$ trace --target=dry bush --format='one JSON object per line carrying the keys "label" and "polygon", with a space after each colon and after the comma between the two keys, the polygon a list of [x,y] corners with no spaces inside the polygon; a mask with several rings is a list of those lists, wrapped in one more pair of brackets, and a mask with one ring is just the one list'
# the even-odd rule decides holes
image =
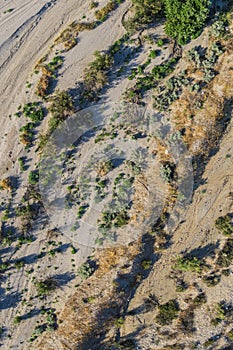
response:
{"label": "dry bush", "polygon": [[103,276],[109,271],[120,263],[121,259],[133,260],[138,253],[139,253],[139,249],[137,243],[137,242],[133,244],[126,247],[107,248],[104,251],[100,250],[98,255],[97,253],[97,259],[99,267],[96,272],[96,277],[99,277],[98,278]]}
{"label": "dry bush", "polygon": [[80,23],[75,21],[76,22],[74,22],[70,25],[70,29],[71,27],[76,33],[81,32],[87,30],[91,30],[95,28],[96,24],[95,22],[84,22]]}
{"label": "dry bush", "polygon": [[67,51],[74,47],[77,43],[77,41],[78,33],[83,31],[86,30],[91,30],[95,28],[95,22],[85,22],[81,23],[74,21],[60,34],[58,38],[56,38],[54,43],[57,44],[63,43],[65,50]]}
{"label": "dry bush", "polygon": [[187,309],[182,311],[180,314],[178,321],[178,330],[188,335],[193,335],[194,331],[195,333],[194,320],[195,316],[194,312],[194,308],[191,304]]}
{"label": "dry bush", "polygon": [[0,180],[0,187],[3,189],[7,189],[5,190],[11,191],[13,188],[10,178],[6,178],[2,180]]}
{"label": "dry bush", "polygon": [[25,132],[21,134],[20,133],[19,140],[25,147],[26,148],[31,145],[32,141],[31,143],[31,136],[29,135]]}
{"label": "dry bush", "polygon": [[39,80],[36,87],[36,94],[39,96],[43,98],[47,95],[48,90],[52,75],[52,72],[44,65],[39,66],[37,67],[40,68],[42,72],[42,75]]}
{"label": "dry bush", "polygon": [[107,5],[102,8],[103,9],[97,10],[95,11],[95,15],[96,19],[102,22],[103,21],[107,18],[108,14],[116,8],[116,3],[114,1],[110,1]]}
{"label": "dry bush", "polygon": [[37,61],[37,63],[35,67],[35,70],[39,68],[47,59],[48,58],[48,54],[45,55]]}

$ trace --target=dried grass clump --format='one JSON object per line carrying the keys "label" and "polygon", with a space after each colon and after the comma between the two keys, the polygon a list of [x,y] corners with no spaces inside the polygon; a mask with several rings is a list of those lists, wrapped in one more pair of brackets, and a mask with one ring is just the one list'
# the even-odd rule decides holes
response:
{"label": "dried grass clump", "polygon": [[116,8],[116,3],[113,1],[111,1],[107,3],[107,5],[102,8],[103,9],[97,10],[95,11],[95,15],[96,19],[102,22],[107,18],[108,14]]}
{"label": "dried grass clump", "polygon": [[139,248],[137,242],[126,247],[125,246],[113,248],[107,248],[103,250],[105,251],[100,251],[98,256],[97,257],[98,264],[99,266],[95,274],[97,278],[103,277],[105,274],[115,267],[120,264],[121,259],[123,259],[127,257],[127,260],[133,260],[138,253],[139,255]]}
{"label": "dried grass clump", "polygon": [[22,132],[24,133],[20,134],[19,139],[20,141],[25,147],[26,148],[30,146],[31,146],[31,136],[27,134],[29,133],[26,132]]}
{"label": "dried grass clump", "polygon": [[65,50],[68,51],[74,47],[77,43],[77,39],[79,32],[81,32],[85,30],[91,30],[95,28],[95,22],[87,22],[79,23],[75,21],[74,21],[63,31],[55,41],[54,43],[57,44],[63,43]]}
{"label": "dried grass clump", "polygon": [[51,81],[52,73],[45,65],[41,65],[39,68],[41,69],[42,73],[42,75],[39,80],[36,87],[36,94],[40,97],[44,98],[47,95],[49,86]]}
{"label": "dried grass clump", "polygon": [[5,190],[12,191],[13,189],[12,183],[10,179],[11,178],[6,178],[1,180],[0,181],[0,187],[3,189],[7,189]]}

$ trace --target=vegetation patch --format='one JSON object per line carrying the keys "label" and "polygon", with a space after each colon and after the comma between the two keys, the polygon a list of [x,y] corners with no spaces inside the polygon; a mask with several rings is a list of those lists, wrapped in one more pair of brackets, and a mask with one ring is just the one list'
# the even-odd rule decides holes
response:
{"label": "vegetation patch", "polygon": [[55,40],[54,44],[58,44],[62,43],[64,46],[64,50],[68,51],[74,47],[78,43],[77,39],[79,32],[81,32],[85,30],[91,30],[95,28],[96,24],[95,22],[81,22],[74,21],[63,31],[61,33]]}
{"label": "vegetation patch", "polygon": [[95,16],[98,21],[102,22],[106,20],[108,15],[111,11],[115,10],[117,4],[116,2],[111,0],[111,1],[106,4],[103,8],[95,11]]}
{"label": "vegetation patch", "polygon": [[202,270],[203,263],[201,259],[199,259],[196,257],[189,256],[187,257],[179,257],[176,261],[174,268],[181,271],[185,271],[196,272],[200,273]]}
{"label": "vegetation patch", "polygon": [[222,249],[219,254],[217,261],[217,265],[220,267],[224,267],[225,268],[230,266],[232,262],[233,258],[233,241],[232,239],[228,239],[224,245]]}
{"label": "vegetation patch", "polygon": [[123,20],[123,24],[126,30],[132,33],[144,27],[146,27],[157,19],[162,17],[163,1],[159,0],[155,1],[151,0],[132,0],[134,13],[134,16],[126,20]]}
{"label": "vegetation patch", "polygon": [[56,129],[58,125],[62,122],[70,115],[74,112],[74,107],[73,102],[71,97],[67,91],[56,91],[56,92],[50,99],[50,103],[49,111],[51,112],[52,116],[52,117],[49,121],[49,134],[50,134]]}
{"label": "vegetation patch", "polygon": [[212,275],[205,276],[204,275],[203,280],[209,288],[210,287],[217,285],[220,282],[221,278],[221,276],[214,274],[210,274]]}
{"label": "vegetation patch", "polygon": [[35,171],[30,171],[28,178],[29,184],[34,185],[38,183],[39,179],[39,174],[37,170],[33,170]]}
{"label": "vegetation patch", "polygon": [[166,33],[172,38],[177,40],[179,44],[183,45],[189,41],[190,39],[194,39],[199,36],[205,22],[209,14],[210,0],[185,0],[187,1],[179,0],[164,0],[166,20],[165,29]]}
{"label": "vegetation patch", "polygon": [[171,300],[166,303],[158,306],[159,312],[157,316],[156,317],[156,321],[161,325],[166,325],[171,324],[174,319],[178,317],[179,310],[179,306],[176,300]]}
{"label": "vegetation patch", "polygon": [[217,219],[216,219],[215,223],[215,227],[222,232],[223,235],[227,236],[231,236],[233,233],[233,225],[232,218],[230,214],[226,214],[225,216],[221,216]]}
{"label": "vegetation patch", "polygon": [[35,284],[38,296],[42,297],[46,296],[56,289],[57,285],[57,284],[52,278],[48,278],[43,281],[39,281],[35,282]]}
{"label": "vegetation patch", "polygon": [[170,78],[164,86],[160,86],[157,90],[159,94],[157,96],[153,96],[154,100],[153,107],[161,112],[167,110],[172,103],[179,98],[183,90],[183,87],[187,86],[190,84],[190,80],[186,77],[186,70],[178,75]]}
{"label": "vegetation patch", "polygon": [[198,307],[206,303],[207,302],[207,298],[205,293],[203,292],[200,293],[194,298],[192,302],[194,307]]}
{"label": "vegetation patch", "polygon": [[80,279],[85,280],[91,276],[95,271],[95,267],[91,263],[87,261],[88,262],[83,263],[79,268],[77,272],[77,274],[82,278]]}
{"label": "vegetation patch", "polygon": [[[132,87],[126,90],[124,94],[124,99],[128,102],[136,103],[140,103],[142,97],[145,93],[147,91],[151,89],[156,87],[159,81],[163,79],[174,71],[176,65],[179,60],[179,57],[175,57],[160,65],[155,65],[152,69],[150,73],[144,74],[141,76],[137,77],[137,81],[135,85]],[[135,77],[134,73],[133,76],[131,74],[130,79]]]}

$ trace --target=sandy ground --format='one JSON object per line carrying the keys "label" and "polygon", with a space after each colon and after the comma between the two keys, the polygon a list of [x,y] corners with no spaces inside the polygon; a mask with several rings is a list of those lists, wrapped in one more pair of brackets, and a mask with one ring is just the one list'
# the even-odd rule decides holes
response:
{"label": "sandy ground", "polygon": [[[1,111],[0,130],[1,148],[0,152],[1,166],[1,178],[8,176],[17,176],[19,172],[17,158],[25,154],[24,147],[18,141],[19,131],[22,121],[9,117],[10,114],[14,114],[19,105],[36,99],[33,92],[26,93],[26,81],[31,81],[31,74],[37,60],[45,54],[59,32],[74,20],[80,20],[88,10],[88,4],[84,1],[69,0],[51,1],[17,1],[8,1],[0,6],[0,79]],[[75,87],[75,83],[80,77],[87,62],[91,61],[95,50],[104,50],[125,32],[121,25],[121,17],[128,5],[126,2],[105,22],[94,31],[87,32],[80,35],[79,44],[72,50],[66,54],[65,62],[58,79],[58,89],[65,89]],[[26,277],[27,266],[20,271],[13,270],[7,282],[11,287],[9,292],[1,294],[1,311],[0,322],[7,331],[16,315],[16,309],[19,299],[29,300],[34,288],[31,277]],[[7,340],[0,348],[7,350],[11,348],[18,349],[28,348],[24,341],[29,338],[36,323],[37,317],[30,318],[25,316],[25,320],[13,330],[12,338]],[[12,258],[26,257],[26,261],[33,261],[33,257],[40,252],[46,241],[46,231],[41,223],[38,228],[35,242],[23,248],[17,254],[12,253]],[[72,270],[71,258],[75,257],[69,254],[64,256],[62,264],[59,257],[52,261],[52,266],[59,265],[58,275],[62,275]],[[42,277],[51,273],[48,267],[51,263],[50,257],[41,263],[32,262],[35,277]],[[72,282],[67,286],[69,278],[64,277],[66,283],[59,292],[59,300],[55,307],[62,306],[69,295]],[[80,247],[74,260],[77,267],[93,250],[87,247]],[[21,177],[21,185],[14,199],[14,203],[20,203],[27,181],[28,171]],[[29,169],[33,169],[37,160],[32,149],[28,156],[31,160]],[[20,306],[18,313],[27,315],[29,310],[27,306]],[[70,240],[63,236],[62,240],[63,246],[70,245]],[[19,290],[24,291],[22,299],[18,294]],[[3,13],[9,9],[14,11]],[[12,157],[8,152],[12,151]],[[39,303],[36,308],[40,307]]]}

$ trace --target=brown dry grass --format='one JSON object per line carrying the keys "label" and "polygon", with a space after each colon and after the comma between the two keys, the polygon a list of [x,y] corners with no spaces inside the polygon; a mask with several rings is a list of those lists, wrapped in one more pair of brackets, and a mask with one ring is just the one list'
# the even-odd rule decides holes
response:
{"label": "brown dry grass", "polygon": [[96,19],[100,21],[104,21],[110,12],[114,10],[116,8],[116,4],[115,2],[111,0],[108,4],[101,9],[95,11],[95,15]]}
{"label": "brown dry grass", "polygon": [[[123,261],[133,260],[139,252],[139,248],[138,241],[126,247],[125,246],[100,250],[96,252],[98,267],[97,271],[91,277],[86,280],[79,286],[74,294],[70,297],[61,313],[58,316],[59,329],[53,333],[54,338],[59,338],[59,344],[62,344],[62,349],[74,349],[77,344],[81,344],[91,333],[94,338],[95,334],[105,329],[109,329],[114,326],[114,317],[99,320],[102,310],[106,310],[114,308],[113,303],[121,303],[121,299],[117,295],[113,281],[116,277],[116,267],[123,264]],[[51,338],[51,333],[46,335],[38,342],[38,349],[49,349],[48,345]],[[91,302],[83,302],[90,297],[94,297]]]}
{"label": "brown dry grass", "polygon": [[20,142],[26,147],[31,145],[31,137],[29,136],[27,132],[22,132],[24,133],[20,134],[19,139]]}
{"label": "brown dry grass", "polygon": [[42,71],[42,75],[39,80],[36,87],[36,94],[41,97],[44,98],[47,94],[47,93],[51,79],[52,75],[52,73],[45,65],[41,65],[37,67]]}
{"label": "brown dry grass", "polygon": [[0,187],[1,187],[6,190],[9,191],[10,191],[14,188],[12,188],[12,184],[10,178],[6,178],[1,180],[0,181]]}
{"label": "brown dry grass", "polygon": [[75,21],[74,20],[66,29],[62,31],[60,35],[55,39],[54,44],[58,44],[62,43],[64,46],[64,50],[68,51],[74,47],[77,43],[77,39],[79,32],[81,32],[85,30],[91,30],[95,28],[95,22],[87,22],[79,23]]}
{"label": "brown dry grass", "polygon": [[[224,116],[224,101],[233,97],[233,89],[232,85],[233,77],[233,72],[231,68],[229,52],[229,49],[224,53],[220,60],[216,69],[219,69],[219,73],[207,87],[203,90],[204,94],[201,98],[203,105],[201,109],[197,109],[195,106],[196,101],[200,99],[200,95],[186,91],[182,95],[180,99],[173,104],[171,117],[177,130],[185,129],[185,134],[183,139],[190,151],[194,154],[199,154],[204,152],[203,146],[204,147],[207,155],[210,149],[217,138],[219,133],[216,127],[217,122]],[[231,56],[233,52],[233,47],[231,50]]]}

